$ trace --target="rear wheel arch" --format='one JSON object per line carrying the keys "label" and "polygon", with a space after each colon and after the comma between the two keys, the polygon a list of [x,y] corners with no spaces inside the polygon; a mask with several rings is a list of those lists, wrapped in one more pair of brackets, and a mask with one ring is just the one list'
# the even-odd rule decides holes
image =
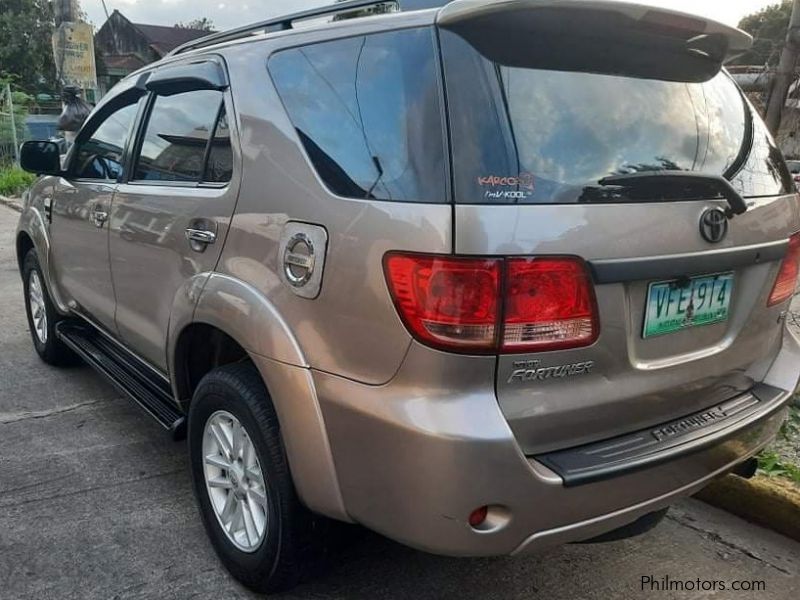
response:
{"label": "rear wheel arch", "polygon": [[237,278],[217,272],[203,272],[186,281],[176,293],[173,299],[167,335],[166,357],[176,399],[185,409],[200,378],[212,368],[254,355],[304,367],[308,365],[295,337],[276,308],[264,294],[251,285]]}
{"label": "rear wheel arch", "polygon": [[193,394],[203,377],[212,370],[218,367],[239,362],[250,362],[250,357],[244,346],[224,331],[210,324],[195,321],[186,326],[180,333],[175,344],[173,363],[174,367],[174,385],[179,403],[187,410]]}
{"label": "rear wheel arch", "polygon": [[291,365],[250,353],[238,339],[221,328],[206,322],[195,321],[184,327],[176,337],[173,355],[173,386],[182,409],[188,413],[194,393],[203,377],[217,368],[241,362],[252,363],[258,372],[275,408],[293,480],[303,503],[314,512],[340,520],[352,521],[345,508],[324,423],[311,376],[307,368]]}

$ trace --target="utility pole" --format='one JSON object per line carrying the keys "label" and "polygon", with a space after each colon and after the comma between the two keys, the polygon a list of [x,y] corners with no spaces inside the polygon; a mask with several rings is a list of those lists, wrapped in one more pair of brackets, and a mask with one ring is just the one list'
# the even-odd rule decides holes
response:
{"label": "utility pole", "polygon": [[767,105],[765,121],[767,126],[773,135],[777,135],[780,125],[782,115],[789,89],[794,77],[800,43],[800,0],[794,0],[785,42],[777,69],[770,88]]}
{"label": "utility pole", "polygon": [[54,0],[55,24],[57,28],[62,22],[72,22],[77,21],[80,13],[79,0]]}

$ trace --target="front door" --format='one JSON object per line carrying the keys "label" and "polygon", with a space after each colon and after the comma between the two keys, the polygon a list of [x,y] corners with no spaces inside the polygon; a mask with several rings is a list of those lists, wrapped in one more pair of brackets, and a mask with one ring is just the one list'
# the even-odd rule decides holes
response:
{"label": "front door", "polygon": [[60,178],[54,189],[51,230],[53,274],[59,288],[74,309],[110,330],[114,330],[115,297],[111,279],[108,248],[108,218],[113,196],[122,168],[124,150],[137,110],[137,98],[129,98],[109,103],[86,123],[70,156],[70,164],[65,177]]}
{"label": "front door", "polygon": [[225,94],[217,90],[202,89],[167,95],[154,94],[149,98],[146,121],[139,129],[142,133],[132,160],[131,174],[117,189],[110,217],[110,240],[111,266],[117,301],[116,326],[125,343],[156,367],[166,369],[166,340],[173,302],[183,285],[196,275],[211,272],[216,266],[234,208],[237,188],[231,181],[233,162],[228,123]]}

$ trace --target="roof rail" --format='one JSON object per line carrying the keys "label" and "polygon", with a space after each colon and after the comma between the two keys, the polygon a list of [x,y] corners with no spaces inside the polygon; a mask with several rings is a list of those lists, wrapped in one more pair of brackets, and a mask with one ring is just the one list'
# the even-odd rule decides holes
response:
{"label": "roof rail", "polygon": [[[292,29],[295,21],[303,20],[349,12],[360,9],[381,5],[394,5],[400,10],[401,0],[346,0],[316,8],[293,13],[254,23],[225,31],[214,33],[198,39],[192,40],[177,47],[167,55],[170,56],[228,41],[243,38],[261,31],[278,31]],[[442,4],[446,2],[436,2],[430,4]],[[416,2],[416,4],[428,4],[421,2]],[[408,4],[415,4],[413,1]]]}

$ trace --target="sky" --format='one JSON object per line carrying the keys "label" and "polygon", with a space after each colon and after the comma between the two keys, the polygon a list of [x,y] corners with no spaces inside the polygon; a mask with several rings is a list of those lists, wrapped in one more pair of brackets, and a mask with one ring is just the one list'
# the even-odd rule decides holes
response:
{"label": "sky", "polygon": [[[104,0],[109,14],[116,8],[133,22],[162,25],[173,25],[177,22],[185,22],[204,17],[210,18],[217,29],[224,29],[303,9],[330,3],[326,0]],[[745,15],[777,2],[779,0],[640,0],[641,3],[662,6],[693,13],[734,25]],[[89,20],[98,28],[106,21],[102,0],[81,0],[81,7],[88,14]]]}

